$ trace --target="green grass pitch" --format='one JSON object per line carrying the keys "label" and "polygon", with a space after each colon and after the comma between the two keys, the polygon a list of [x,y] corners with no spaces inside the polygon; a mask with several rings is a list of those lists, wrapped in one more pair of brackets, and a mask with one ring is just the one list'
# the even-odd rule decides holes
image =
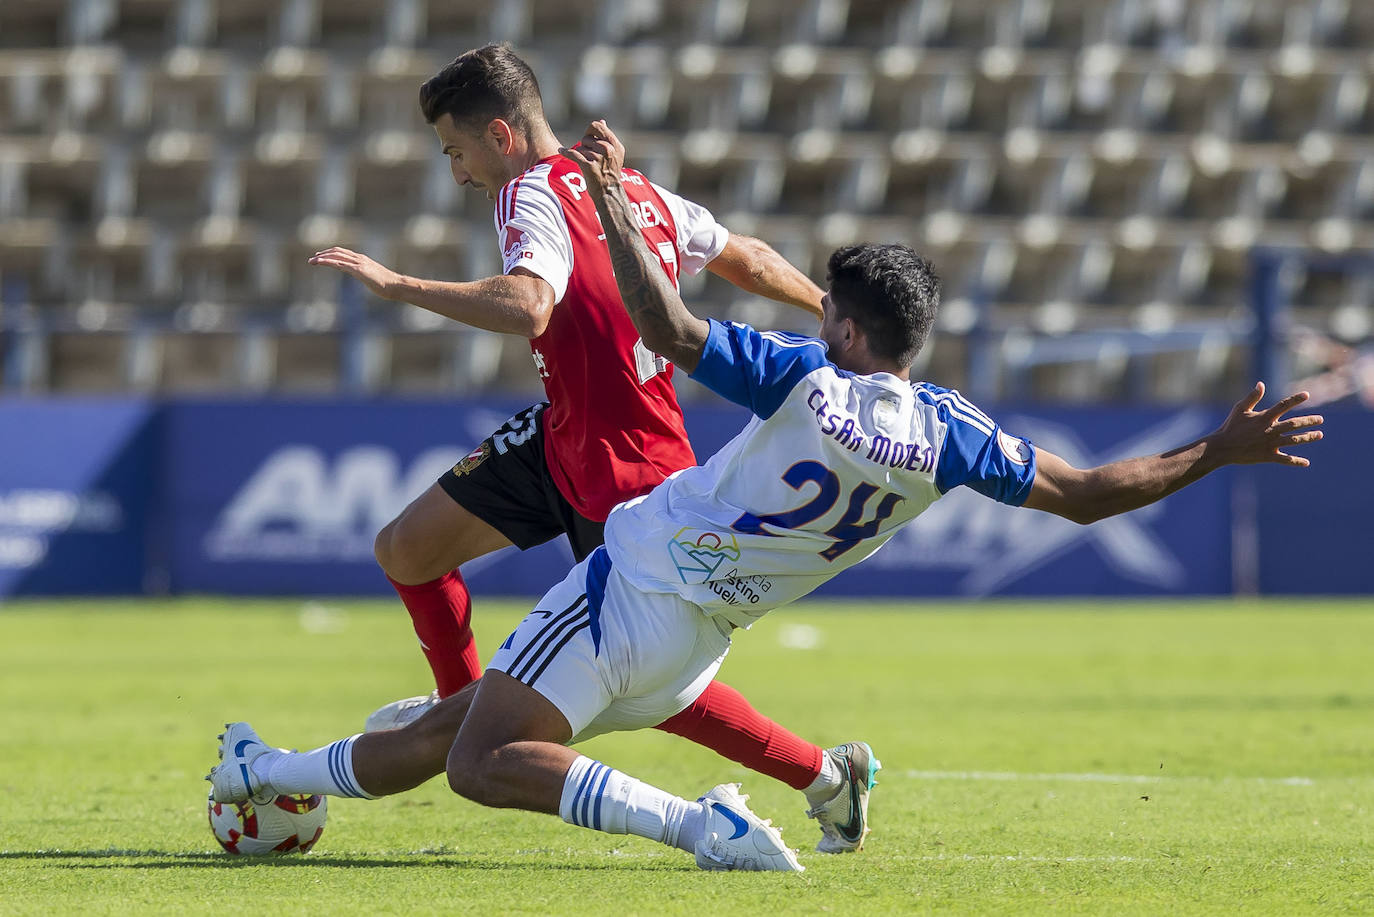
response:
{"label": "green grass pitch", "polygon": [[[1272,914],[1374,912],[1374,610],[1369,601],[1132,603],[810,604],[777,612],[738,639],[721,673],[766,712],[821,744],[868,739],[886,765],[873,798],[869,847],[857,856],[824,857],[811,851],[816,835],[799,794],[670,736],[651,732],[605,737],[585,745],[586,753],[675,792],[695,796],[718,782],[742,780],[756,810],[780,823],[808,866],[804,875],[704,874],[685,855],[642,840],[583,831],[546,816],[481,809],[453,796],[439,779],[408,795],[378,801],[332,800],[328,827],[311,855],[247,862],[218,853],[205,825],[204,803],[218,729],[225,720],[248,718],[269,742],[307,748],[353,732],[377,704],[428,688],[428,675],[402,610],[390,603],[186,601],[13,603],[0,609],[0,914],[245,912],[555,914],[922,913]],[[519,604],[483,602],[476,613],[479,642],[488,653],[518,620]]]}

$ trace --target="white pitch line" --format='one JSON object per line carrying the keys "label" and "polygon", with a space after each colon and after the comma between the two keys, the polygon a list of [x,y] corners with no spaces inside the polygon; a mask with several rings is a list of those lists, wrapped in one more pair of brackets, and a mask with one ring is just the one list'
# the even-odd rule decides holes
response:
{"label": "white pitch line", "polygon": [[[1172,859],[1163,855],[1154,858],[1118,855],[1066,855],[1062,856],[1011,854],[924,854],[887,853],[883,855],[884,860],[894,862],[1012,862],[1035,863],[1151,863]],[[662,851],[615,848],[603,851],[600,855],[618,859],[669,862],[677,858],[671,849]],[[509,851],[515,856],[546,857],[553,855],[581,855],[573,849],[534,848]],[[423,849],[406,851],[390,851],[386,855],[413,856],[462,856],[462,851],[445,849]],[[328,855],[376,855],[366,851],[331,851]],[[129,851],[129,856],[141,856],[143,852]]]}
{"label": "white pitch line", "polygon": [[1162,856],[1156,859],[1128,856],[1102,855],[1070,855],[1066,856],[974,854],[954,855],[898,855],[887,855],[885,859],[902,861],[945,862],[1004,862],[1053,863],[1136,863],[1156,862],[1167,858]]}
{"label": "white pitch line", "polygon": [[1153,784],[1164,782],[1235,783],[1292,786],[1314,786],[1316,781],[1312,778],[1297,776],[1277,778],[1272,777],[1139,775],[1128,775],[1093,773],[1022,773],[1012,772],[907,770],[899,773],[906,778],[920,780],[941,780],[1015,782],[1021,781],[1052,782]]}

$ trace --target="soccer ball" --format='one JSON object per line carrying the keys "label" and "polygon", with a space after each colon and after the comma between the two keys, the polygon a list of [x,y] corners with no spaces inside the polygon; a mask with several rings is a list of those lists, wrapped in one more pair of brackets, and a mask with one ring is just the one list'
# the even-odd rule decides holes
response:
{"label": "soccer ball", "polygon": [[309,851],[323,833],[327,807],[325,797],[318,795],[278,795],[266,804],[255,804],[251,800],[239,803],[216,803],[212,794],[208,801],[208,818],[211,831],[218,843],[230,854],[250,856]]}

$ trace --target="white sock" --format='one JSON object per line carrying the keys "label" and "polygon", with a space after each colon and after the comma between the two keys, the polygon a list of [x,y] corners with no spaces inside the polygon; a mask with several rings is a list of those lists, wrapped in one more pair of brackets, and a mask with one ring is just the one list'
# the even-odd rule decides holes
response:
{"label": "white sock", "polygon": [[362,790],[353,771],[352,750],[358,734],[307,752],[270,751],[258,757],[252,764],[254,775],[280,794],[323,794],[356,798],[374,799],[378,798]]}
{"label": "white sock", "polygon": [[584,756],[579,756],[570,767],[565,779],[559,814],[567,823],[615,834],[632,834],[692,852],[702,833],[706,814],[704,805],[675,796]]}
{"label": "white sock", "polygon": [[697,842],[704,839],[707,822],[707,807],[701,803],[680,798],[673,797],[684,809],[679,822],[679,827],[675,842],[675,846],[689,853],[695,853],[695,846]]}
{"label": "white sock", "polygon": [[821,771],[815,779],[804,791],[809,803],[813,806],[829,801],[836,794],[843,784],[844,775],[829,754],[823,752]]}

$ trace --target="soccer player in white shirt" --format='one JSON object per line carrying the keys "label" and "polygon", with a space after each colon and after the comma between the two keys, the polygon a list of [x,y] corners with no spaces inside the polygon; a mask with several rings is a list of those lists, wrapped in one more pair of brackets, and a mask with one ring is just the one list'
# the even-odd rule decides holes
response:
{"label": "soccer player in white shirt", "polygon": [[[660,790],[580,754],[568,745],[600,733],[649,727],[687,705],[714,675],[728,650],[731,631],[802,595],[876,551],[891,535],[951,488],[962,484],[1001,502],[1049,511],[1083,524],[1152,503],[1226,464],[1270,462],[1303,468],[1308,460],[1281,450],[1320,439],[1321,416],[1283,417],[1307,398],[1300,392],[1261,412],[1262,383],[1237,404],[1220,429],[1168,452],[1082,470],[1006,431],[955,392],[909,379],[909,367],[931,329],[940,285],[930,265],[905,246],[868,244],[841,249],[831,256],[820,340],[695,318],[638,233],[620,182],[624,148],[603,122],[593,122],[580,147],[564,152],[580,166],[602,219],[622,299],[647,346],[755,414],[743,431],[705,464],[678,472],[646,495],[618,506],[607,521],[606,541],[549,593],[497,651],[465,713],[445,763],[452,789],[481,804],[557,814],[572,824],[612,833],[634,833],[693,853],[702,869],[802,869],[775,829],[748,810],[735,785],[718,786],[695,803]],[[216,799],[227,801],[257,792],[335,792],[366,797],[405,788],[396,777],[407,765],[404,732],[375,734],[364,754],[349,738],[301,756],[271,751],[243,723],[227,730],[214,777]],[[415,725],[445,715],[446,700]]]}
{"label": "soccer player in white shirt", "polygon": [[[475,327],[527,337],[546,399],[516,414],[410,503],[376,538],[376,557],[405,606],[435,679],[435,692],[386,705],[367,718],[367,731],[401,726],[476,679],[482,671],[471,626],[472,600],[460,565],[509,545],[525,550],[564,534],[577,562],[602,544],[605,519],[615,505],[648,492],[671,473],[696,463],[672,380],[675,367],[644,347],[619,298],[597,212],[577,165],[559,154],[560,143],[547,122],[535,73],[508,45],[485,45],[460,55],[419,87],[420,109],[434,130],[455,182],[490,196],[505,273],[474,282],[433,281],[400,275],[360,253],[336,247],[316,254],[310,263],[346,272],[383,298],[405,301]],[[856,850],[867,825],[853,820],[830,826],[825,813],[833,800],[851,798],[848,783],[871,769],[871,748],[859,741],[825,750],[767,718],[730,686],[717,682],[656,728],[679,735],[803,792],[823,831],[820,849],[836,853]],[[673,277],[708,270],[748,293],[792,304],[819,318],[823,291],[764,242],[729,231],[709,211],[628,170],[622,178],[644,238]]]}

